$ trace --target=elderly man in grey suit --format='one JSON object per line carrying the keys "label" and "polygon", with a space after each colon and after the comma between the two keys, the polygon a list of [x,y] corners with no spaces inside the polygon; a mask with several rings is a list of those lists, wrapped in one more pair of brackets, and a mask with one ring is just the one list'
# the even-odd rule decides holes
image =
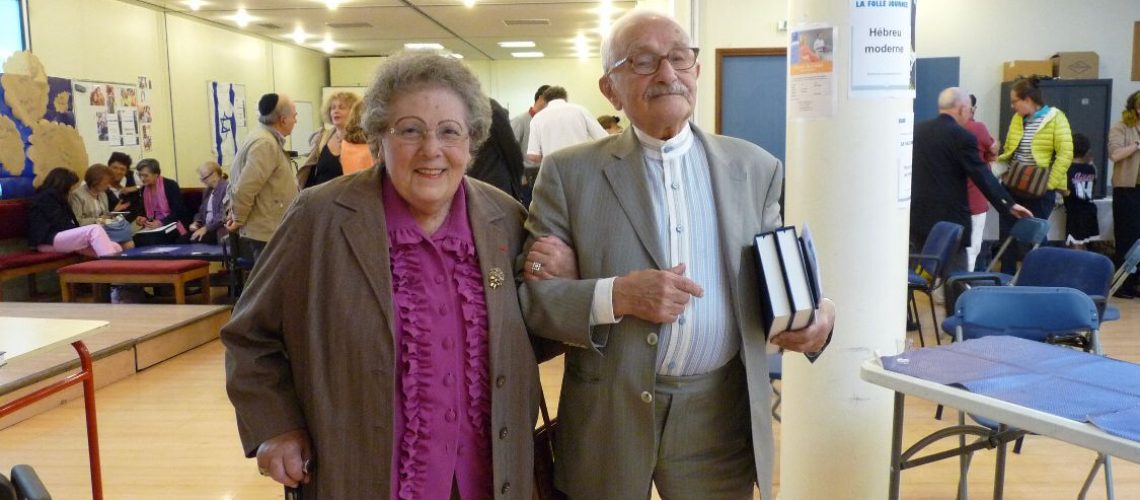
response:
{"label": "elderly man in grey suit", "polygon": [[[653,482],[663,498],[750,498],[757,483],[764,498],[770,499],[773,451],[765,340],[790,350],[818,354],[831,336],[835,306],[825,298],[811,327],[766,338],[760,320],[757,273],[750,248],[755,234],[781,226],[778,201],[784,176],[780,162],[762,149],[745,141],[704,133],[689,122],[696,99],[696,80],[700,69],[689,37],[675,21],[656,13],[633,11],[618,21],[603,44],[604,74],[599,82],[602,93],[634,124],[623,134],[558,151],[543,160],[527,224],[532,245],[522,265],[527,278],[520,295],[530,332],[568,345],[555,446],[557,487],[574,499],[647,498]],[[580,279],[556,279],[568,270]]]}

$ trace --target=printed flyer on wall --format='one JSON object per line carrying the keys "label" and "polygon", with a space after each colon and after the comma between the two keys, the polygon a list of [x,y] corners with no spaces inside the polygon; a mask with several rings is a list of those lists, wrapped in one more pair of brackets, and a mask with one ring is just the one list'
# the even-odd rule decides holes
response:
{"label": "printed flyer on wall", "polygon": [[798,120],[822,119],[834,116],[837,105],[836,82],[833,59],[836,37],[835,27],[815,24],[796,27],[791,31],[789,49],[788,99],[789,101],[788,114]]}

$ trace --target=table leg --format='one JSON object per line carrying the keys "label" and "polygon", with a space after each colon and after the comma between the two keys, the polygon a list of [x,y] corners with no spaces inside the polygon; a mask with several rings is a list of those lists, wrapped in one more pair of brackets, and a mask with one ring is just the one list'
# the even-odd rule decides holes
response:
{"label": "table leg", "polygon": [[888,500],[898,500],[900,496],[901,461],[904,407],[905,394],[901,392],[895,392],[894,397],[894,412],[892,430],[892,437],[890,467],[889,491]]}
{"label": "table leg", "polygon": [[[994,494],[993,496],[994,500],[1001,500],[1003,497],[1006,454],[1007,445],[1004,440],[998,443],[996,454]],[[1000,424],[998,431],[1000,433],[1005,433],[1008,429],[1008,425]]]}
{"label": "table leg", "polygon": [[95,402],[95,389],[92,359],[88,350],[82,341],[76,341],[72,345],[79,355],[81,366],[80,374],[82,378],[87,432],[92,494],[94,500],[102,500],[101,464],[100,460]]}

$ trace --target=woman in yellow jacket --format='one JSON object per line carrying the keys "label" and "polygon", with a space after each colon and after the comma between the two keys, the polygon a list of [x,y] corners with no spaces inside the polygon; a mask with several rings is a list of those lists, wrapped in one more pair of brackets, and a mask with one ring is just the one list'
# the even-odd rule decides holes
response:
{"label": "woman in yellow jacket", "polygon": [[[1041,198],[1026,198],[1013,193],[1015,202],[1027,208],[1038,218],[1048,219],[1056,201],[1057,192],[1067,192],[1067,173],[1073,158],[1072,132],[1066,116],[1061,110],[1045,104],[1035,79],[1021,79],[1014,84],[1010,91],[1011,107],[1015,113],[1012,119],[999,161],[1025,163],[1051,168],[1046,192]],[[1029,248],[1012,248],[1004,254],[1002,260],[1002,272],[1013,274],[1016,270],[1016,264]],[[1009,234],[1015,219],[1007,214],[1000,214],[1000,238],[1004,240]]]}

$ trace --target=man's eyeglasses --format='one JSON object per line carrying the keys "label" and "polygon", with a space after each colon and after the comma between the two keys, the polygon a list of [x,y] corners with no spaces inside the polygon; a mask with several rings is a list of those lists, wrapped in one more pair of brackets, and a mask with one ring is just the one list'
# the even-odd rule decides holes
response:
{"label": "man's eyeglasses", "polygon": [[640,75],[652,75],[658,71],[662,60],[666,60],[674,70],[681,71],[689,70],[696,65],[699,48],[693,47],[689,48],[676,48],[671,50],[665,55],[660,55],[649,52],[638,52],[620,60],[611,67],[605,74],[608,75],[623,65],[628,64],[634,73]]}
{"label": "man's eyeglasses", "polygon": [[460,123],[452,120],[441,121],[435,128],[429,128],[420,118],[406,117],[397,121],[386,133],[403,143],[410,145],[421,145],[426,139],[429,133],[433,133],[437,140],[445,147],[456,147],[462,145],[469,137]]}

